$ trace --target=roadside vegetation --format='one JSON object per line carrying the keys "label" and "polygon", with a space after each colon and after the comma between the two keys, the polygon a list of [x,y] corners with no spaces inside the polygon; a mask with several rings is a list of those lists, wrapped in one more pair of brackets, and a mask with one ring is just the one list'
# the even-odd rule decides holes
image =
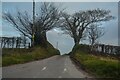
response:
{"label": "roadside vegetation", "polygon": [[2,67],[2,57],[0,55],[0,67]]}
{"label": "roadside vegetation", "polygon": [[23,63],[32,61],[36,60],[40,60],[46,58],[56,55],[59,55],[61,53],[56,49],[49,43],[48,44],[46,48],[44,47],[37,46],[33,48],[27,49],[17,48],[19,49],[15,48],[12,49],[8,48],[4,48],[2,51],[2,66],[9,66],[10,65]]}
{"label": "roadside vegetation", "polygon": [[75,61],[75,62],[79,67],[83,69],[87,72],[98,78],[114,78],[114,79],[115,80],[115,78],[118,78],[120,77],[119,74],[120,76],[120,62],[117,58],[108,56],[96,55],[92,54],[88,52],[89,48],[88,50],[88,46],[80,45],[78,45],[74,50],[73,54],[74,53],[71,57],[72,60]]}
{"label": "roadside vegetation", "polygon": [[[16,45],[16,49],[3,49],[3,52],[2,57],[3,55],[2,64],[4,66],[6,66],[14,64],[23,63],[27,62],[41,59],[49,57],[58,54],[60,54],[58,50],[54,49],[52,45],[48,43],[47,36],[47,32],[53,29],[54,29],[58,28],[64,32],[64,34],[68,34],[74,41],[74,45],[71,54],[70,53],[71,58],[78,62],[85,70],[96,76],[103,77],[112,77],[114,78],[119,77],[118,71],[119,61],[117,58],[107,57],[99,55],[94,55],[89,52],[89,50],[93,51],[94,50],[94,46],[99,42],[99,38],[104,35],[104,31],[102,27],[102,22],[107,22],[116,18],[112,15],[110,10],[106,10],[97,8],[92,10],[91,9],[85,10],[80,10],[72,14],[70,14],[64,11],[64,9],[61,9],[53,3],[41,3],[41,7],[36,7],[35,8],[35,3],[33,0],[33,8],[32,12],[26,12],[16,11],[16,15],[12,15],[14,14],[9,12],[3,12],[3,17],[2,15],[3,20],[4,20],[10,23],[16,30],[20,32],[20,33],[23,37],[22,44],[25,45],[27,40],[24,38],[28,38],[30,40],[31,48],[27,49],[20,49],[20,45],[18,50],[17,48],[18,44],[21,44],[21,38],[17,39],[18,38],[8,38],[2,38],[2,44],[4,44],[3,47],[5,47],[7,41],[8,46],[8,48],[10,44],[15,45]],[[78,44],[83,40],[85,40],[88,39],[91,46],[91,49],[87,46],[81,45]],[[33,14],[32,16],[28,13],[32,13]],[[37,9],[37,8],[41,11],[36,11]]]}
{"label": "roadside vegetation", "polygon": [[[31,12],[23,11],[25,12],[17,11],[15,16],[13,13],[9,13],[9,11],[7,12],[3,12],[3,17],[2,15],[3,20],[9,22],[16,30],[20,32],[21,37],[11,37],[11,38],[2,36],[4,37],[1,40],[1,47],[3,48],[2,51],[2,66],[7,66],[15,64],[23,63],[36,60],[42,59],[53,56],[54,55],[60,54],[61,53],[57,50],[48,42],[47,37],[47,32],[55,27],[58,22],[60,16],[59,15],[60,10],[58,10],[57,6],[54,5],[54,3],[41,3],[41,6],[39,8],[40,12],[36,13],[35,13],[37,9],[35,7],[35,3],[33,0],[33,11]],[[20,45],[24,45],[24,49],[21,49]],[[29,44],[28,49],[26,49],[26,45],[27,43]],[[33,16],[29,15],[29,13],[33,13]],[[29,18],[32,17],[34,18]],[[8,48],[11,47],[10,49]]]}

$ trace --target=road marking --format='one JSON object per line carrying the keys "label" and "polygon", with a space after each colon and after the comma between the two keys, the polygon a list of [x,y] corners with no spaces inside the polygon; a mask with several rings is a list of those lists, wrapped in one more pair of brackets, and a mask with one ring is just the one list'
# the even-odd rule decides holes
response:
{"label": "road marking", "polygon": [[63,72],[64,74],[67,70],[68,69],[64,68]]}
{"label": "road marking", "polygon": [[46,67],[43,67],[42,71],[46,69]]}
{"label": "road marking", "polygon": [[62,78],[62,76],[57,77],[60,78]]}
{"label": "road marking", "polygon": [[64,67],[64,72],[67,71],[66,67],[65,69]]}

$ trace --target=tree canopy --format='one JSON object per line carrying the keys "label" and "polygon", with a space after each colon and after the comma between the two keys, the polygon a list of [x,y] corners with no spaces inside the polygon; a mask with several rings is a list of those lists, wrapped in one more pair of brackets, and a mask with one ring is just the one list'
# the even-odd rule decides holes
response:
{"label": "tree canopy", "polygon": [[64,12],[62,15],[61,21],[61,25],[60,26],[63,31],[67,34],[68,34],[74,39],[75,45],[79,44],[80,41],[84,34],[83,34],[84,32],[90,24],[103,22],[112,20],[113,19],[115,18],[110,14],[110,10],[108,10],[98,9],[100,8],[92,10],[80,11],[75,13],[71,15],[67,13]]}
{"label": "tree canopy", "polygon": [[[29,16],[28,12],[25,11],[24,13],[19,11],[17,12],[16,16],[11,14],[10,12],[4,13],[3,14],[3,18],[12,24],[16,30],[17,30],[25,36],[32,40],[33,36],[34,33],[35,43],[36,44],[40,44],[46,42],[47,38],[46,37],[46,32],[54,28],[59,19],[59,12],[60,12],[58,8],[58,7],[55,6],[54,3],[50,3],[46,2],[44,3],[42,3],[42,4],[39,9],[40,9],[40,12],[38,14],[34,13],[35,14],[35,18],[34,19],[36,20],[32,20],[30,14]],[[33,30],[33,26],[34,24],[34,28]]]}

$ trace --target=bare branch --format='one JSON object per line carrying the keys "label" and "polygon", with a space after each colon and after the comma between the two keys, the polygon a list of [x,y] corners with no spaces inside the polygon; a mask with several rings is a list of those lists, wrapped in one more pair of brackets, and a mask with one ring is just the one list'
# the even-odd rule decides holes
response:
{"label": "bare branch", "polygon": [[[74,40],[75,44],[79,44],[80,40],[83,36],[84,35],[84,31],[86,30],[88,26],[94,23],[104,22],[105,21],[109,21],[113,19],[115,19],[115,16],[114,18],[111,14],[110,16],[110,11],[108,10],[104,10],[97,8],[99,9],[89,10],[77,12],[72,15],[66,14],[68,13],[63,13],[62,16],[61,21],[62,23],[60,25],[61,29],[65,31],[65,33],[69,34],[71,37],[71,33]],[[100,32],[99,34],[101,34]],[[98,35],[97,37],[99,37]]]}

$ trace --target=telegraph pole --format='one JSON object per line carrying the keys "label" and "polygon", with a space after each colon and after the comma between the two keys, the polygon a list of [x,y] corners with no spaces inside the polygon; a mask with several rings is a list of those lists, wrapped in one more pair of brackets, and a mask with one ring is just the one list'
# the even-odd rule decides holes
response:
{"label": "telegraph pole", "polygon": [[58,49],[58,42],[57,40],[56,49]]}
{"label": "telegraph pole", "polygon": [[34,42],[35,30],[35,24],[34,26],[35,22],[35,1],[33,0],[33,20],[32,33],[32,48],[34,46]]}
{"label": "telegraph pole", "polygon": [[[58,41],[57,40],[56,47],[57,50],[59,45]],[[59,33],[57,33],[58,35],[59,37]]]}

